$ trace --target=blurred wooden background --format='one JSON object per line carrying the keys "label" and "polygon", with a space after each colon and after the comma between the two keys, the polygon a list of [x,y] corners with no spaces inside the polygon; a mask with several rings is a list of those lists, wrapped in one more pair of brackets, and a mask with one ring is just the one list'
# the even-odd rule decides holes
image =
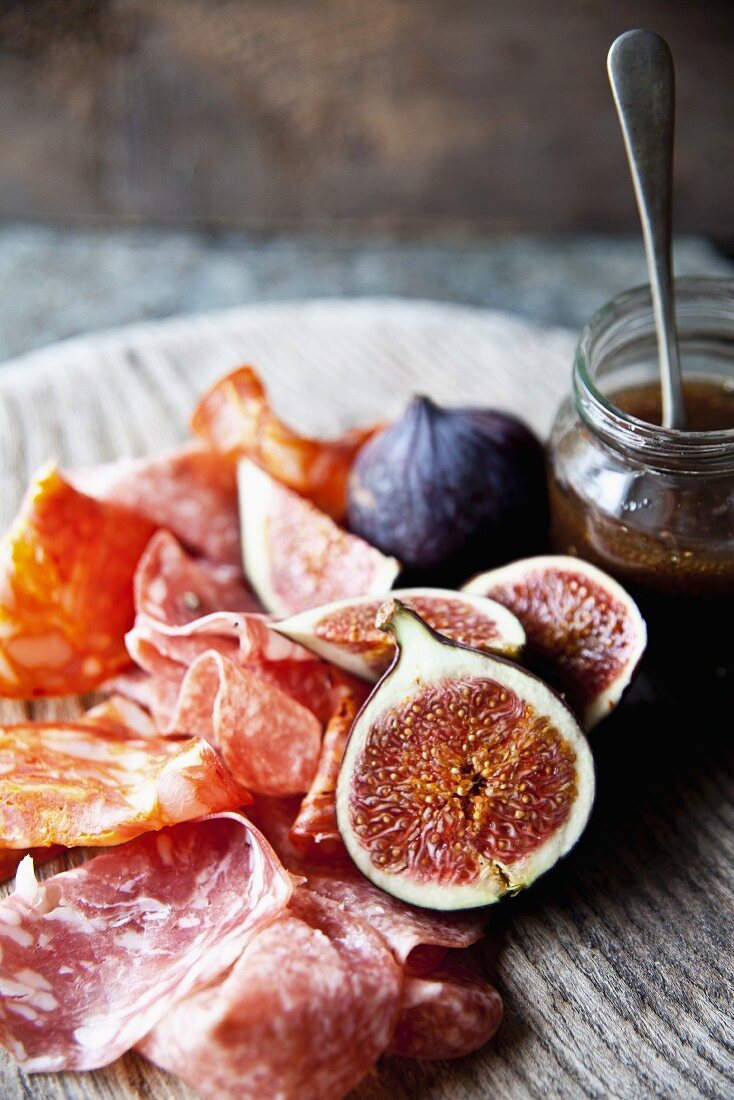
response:
{"label": "blurred wooden background", "polygon": [[2,0],[0,7],[0,218],[306,231],[338,228],[397,232],[634,231],[635,213],[605,71],[606,50],[617,33],[640,24],[661,31],[672,45],[678,68],[679,112],[676,170],[677,229],[707,234],[726,246],[734,245],[734,206],[732,202],[734,91],[734,2],[728,0],[174,0]]}

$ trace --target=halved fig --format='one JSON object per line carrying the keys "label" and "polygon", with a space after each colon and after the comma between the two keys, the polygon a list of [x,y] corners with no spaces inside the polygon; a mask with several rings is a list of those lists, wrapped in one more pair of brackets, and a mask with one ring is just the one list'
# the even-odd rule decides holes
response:
{"label": "halved fig", "polygon": [[463,586],[462,592],[488,596],[507,607],[518,617],[527,634],[527,658],[534,668],[565,694],[588,731],[614,709],[631,680],[645,650],[647,637],[646,625],[636,604],[622,586],[597,567],[572,556],[547,555],[524,559],[479,575]]}
{"label": "halved fig", "polygon": [[386,557],[361,539],[345,531],[310,502],[268,475],[253,462],[246,459],[238,464],[241,530],[245,573],[264,607],[276,615],[287,616],[327,602],[353,597],[381,595],[390,588],[401,566],[394,558]]}
{"label": "halved fig", "polygon": [[398,656],[357,717],[345,753],[337,787],[337,820],[341,836],[354,862],[372,882],[394,896],[420,906],[448,910],[483,906],[529,885],[570,849],[584,829],[594,797],[594,769],[587,741],[572,712],[546,684],[511,662],[452,642],[438,634],[398,601],[391,601],[380,610],[378,624],[394,634]]}
{"label": "halved fig", "polygon": [[[384,599],[372,600],[357,598],[333,602],[270,625],[272,629],[295,641],[342,668],[364,679],[375,682],[388,668],[394,656],[395,644],[390,634],[376,627],[375,618]],[[454,591],[434,588],[395,589],[391,595],[419,614],[428,625],[450,639],[489,652],[515,658],[521,653],[525,640],[524,630],[516,617],[503,606],[481,596],[460,594]]]}

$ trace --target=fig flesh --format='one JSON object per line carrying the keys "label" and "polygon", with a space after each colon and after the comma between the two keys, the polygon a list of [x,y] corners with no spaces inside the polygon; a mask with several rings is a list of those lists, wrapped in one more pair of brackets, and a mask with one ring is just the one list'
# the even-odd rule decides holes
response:
{"label": "fig flesh", "polygon": [[371,881],[390,894],[416,905],[447,911],[482,906],[529,885],[572,847],[586,825],[594,794],[594,767],[586,739],[570,709],[545,683],[512,662],[448,641],[397,601],[391,601],[380,610],[379,624],[393,633],[398,647],[394,663],[370,696],[351,729],[337,785],[337,820],[340,834],[354,862]]}
{"label": "fig flesh", "polygon": [[373,437],[359,452],[348,481],[348,528],[385,553],[398,557],[415,581],[453,586],[479,570],[542,548],[548,523],[543,451],[540,442],[526,426],[514,417],[488,409],[452,409],[439,407],[426,397],[415,397],[403,417]]}
{"label": "fig flesh", "polygon": [[238,476],[243,562],[246,576],[265,609],[280,616],[288,616],[320,604],[350,597],[380,595],[390,588],[400,568],[399,563],[343,529],[310,502],[269,475],[248,458],[238,463]]}
{"label": "fig flesh", "polygon": [[519,618],[525,628],[528,642],[526,656],[536,670],[565,694],[588,731],[614,709],[632,678],[645,650],[647,636],[646,625],[635,603],[623,587],[600,569],[578,558],[560,555],[547,555],[522,560],[475,577],[462,590],[468,594],[483,594],[503,604]]}
{"label": "fig flesh", "polygon": [[[311,650],[319,656],[364,679],[375,682],[384,674],[394,657],[395,645],[391,635],[375,627],[375,617],[387,595],[374,601],[361,598],[338,601],[312,609],[280,622],[270,624],[272,629]],[[514,658],[520,656],[525,640],[524,631],[517,618],[502,605],[480,596],[461,594],[451,590],[421,587],[395,590],[390,594],[418,613],[429,626],[446,637],[481,650]]]}

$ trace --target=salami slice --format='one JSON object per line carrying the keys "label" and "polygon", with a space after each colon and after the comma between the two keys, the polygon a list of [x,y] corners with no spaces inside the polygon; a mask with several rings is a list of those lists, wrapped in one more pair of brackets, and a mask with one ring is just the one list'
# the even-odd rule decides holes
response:
{"label": "salami slice", "polygon": [[68,477],[81,491],[102,500],[125,506],[149,520],[154,527],[167,528],[192,552],[214,562],[241,567],[241,555],[235,470],[231,462],[218,453],[194,445],[154,459],[126,459],[89,469],[69,472]]}
{"label": "salami slice", "polygon": [[358,918],[301,888],[295,891],[288,914],[254,936],[224,981],[181,1002],[137,1047],[155,1063],[177,1074],[210,1100],[339,1100],[360,1082],[387,1047],[394,1028],[401,987],[401,971],[380,939]]}
{"label": "salami slice", "polygon": [[291,839],[295,845],[307,852],[315,848],[326,855],[342,848],[336,817],[335,794],[339,770],[350,729],[359,709],[361,702],[353,688],[346,684],[340,684],[334,687],[332,703],[333,711],[326,728],[320,752],[317,772],[291,829]]}
{"label": "salami slice", "polygon": [[286,868],[306,878],[309,889],[332,900],[344,910],[358,916],[382,936],[400,963],[410,963],[412,969],[430,969],[439,963],[446,949],[467,947],[482,939],[487,918],[487,911],[447,913],[412,906],[386,893],[368,881],[357,869],[347,855],[341,860],[338,851],[326,861],[311,857],[292,844],[293,824],[299,809],[296,799],[257,797],[247,812],[268,839]]}
{"label": "salami slice", "polygon": [[160,738],[139,739],[128,736],[122,727],[104,727],[93,720],[65,724],[29,723],[0,728],[0,847],[18,849],[61,844],[69,847],[114,845],[145,832],[214,811],[234,809],[250,800],[246,792],[232,779],[219,756],[205,740],[172,741]]}
{"label": "salami slice", "polygon": [[494,1035],[500,1025],[503,1014],[502,1000],[497,990],[477,973],[464,956],[465,952],[454,952],[446,956],[440,969],[427,976],[405,975],[400,1013],[389,1051],[393,1054],[419,1059],[434,1060],[461,1057],[478,1049]]}
{"label": "salami slice", "polygon": [[107,699],[85,712],[84,717],[85,724],[94,724],[117,731],[121,727],[129,733],[139,737],[156,737],[160,735],[157,727],[147,710],[133,700],[122,695],[114,694]]}
{"label": "salami slice", "polygon": [[217,611],[236,611],[257,612],[262,610],[253,594],[246,584],[240,568],[224,564],[215,564],[195,559],[185,551],[173,534],[166,530],[160,530],[153,536],[140,561],[135,576],[135,607],[138,615],[144,615],[152,621],[171,627],[178,627]]}
{"label": "salami slice", "polygon": [[267,794],[293,794],[307,789],[315,773],[321,738],[321,725],[312,713],[278,689],[213,651],[200,656],[187,672],[171,724],[172,729],[205,737],[219,749],[230,772],[240,783],[255,792]]}
{"label": "salami slice", "polygon": [[123,639],[133,620],[133,573],[153,529],[148,521],[116,505],[101,503],[71,487],[52,466],[40,471],[30,488],[16,520],[0,551],[0,694],[16,698],[86,692],[129,662]]}
{"label": "salami slice", "polygon": [[392,897],[373,885],[354,868],[335,868],[333,872],[324,873],[307,866],[303,873],[307,875],[309,888],[322,895],[330,898],[346,910],[357,915],[382,935],[400,962],[409,961],[416,949],[426,945],[439,948],[460,948],[469,946],[482,938],[488,914],[447,913],[417,908]]}
{"label": "salami slice", "polygon": [[187,823],[141,838],[40,883],[35,883],[30,860],[19,869],[15,894],[0,903],[0,984],[0,1041],[28,1072],[90,1069],[107,1064],[135,1044],[188,992],[211,981],[230,967],[256,929],[278,916],[289,900],[292,884],[265,841],[249,823],[234,813]]}
{"label": "salami slice", "polygon": [[313,501],[322,510],[339,520],[345,514],[347,479],[358,450],[374,433],[376,428],[351,431],[339,439],[327,441],[306,438],[296,433],[275,416],[260,378],[251,366],[243,366],[217,382],[202,398],[192,418],[192,428],[207,444],[236,458],[249,457],[274,477]]}

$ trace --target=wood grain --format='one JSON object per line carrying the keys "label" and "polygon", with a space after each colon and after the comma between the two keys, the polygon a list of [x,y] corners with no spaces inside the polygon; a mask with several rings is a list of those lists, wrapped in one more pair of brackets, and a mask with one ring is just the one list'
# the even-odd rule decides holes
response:
{"label": "wood grain", "polygon": [[669,38],[678,69],[676,227],[734,242],[730,181],[734,159],[730,124],[734,108],[730,53],[734,39],[734,6],[726,0],[700,0],[695,4],[657,0],[513,0],[229,0],[11,0],[0,7],[0,216],[242,227],[266,230],[350,227],[439,232],[448,230],[637,230],[636,214],[605,70],[606,52],[614,37],[629,27],[648,26]]}
{"label": "wood grain", "polygon": [[[485,946],[487,965],[505,998],[506,1018],[495,1040],[477,1054],[455,1063],[418,1063],[386,1058],[357,1091],[353,1100],[568,1100],[574,1098],[729,1100],[734,1096],[732,1077],[732,867],[734,863],[734,753],[730,738],[731,715],[711,714],[682,687],[674,708],[651,704],[642,690],[592,735],[599,791],[590,826],[570,857],[523,896],[502,903],[492,915]],[[3,519],[13,510],[28,474],[53,449],[73,463],[161,448],[181,437],[194,394],[217,373],[245,356],[260,361],[284,411],[315,427],[368,418],[377,404],[390,413],[416,385],[435,396],[475,402],[490,393],[544,429],[557,395],[566,388],[573,339],[566,333],[546,332],[502,316],[446,307],[357,303],[245,310],[60,345],[5,369],[0,378],[0,467]],[[131,1054],[93,1074],[25,1077],[6,1057],[0,1064],[0,1095],[9,1100],[193,1100],[193,1092]],[[15,721],[25,712],[22,704],[5,703],[0,717]],[[35,703],[32,712],[47,717],[59,703]],[[64,700],[58,713],[71,715],[79,704]]]}

